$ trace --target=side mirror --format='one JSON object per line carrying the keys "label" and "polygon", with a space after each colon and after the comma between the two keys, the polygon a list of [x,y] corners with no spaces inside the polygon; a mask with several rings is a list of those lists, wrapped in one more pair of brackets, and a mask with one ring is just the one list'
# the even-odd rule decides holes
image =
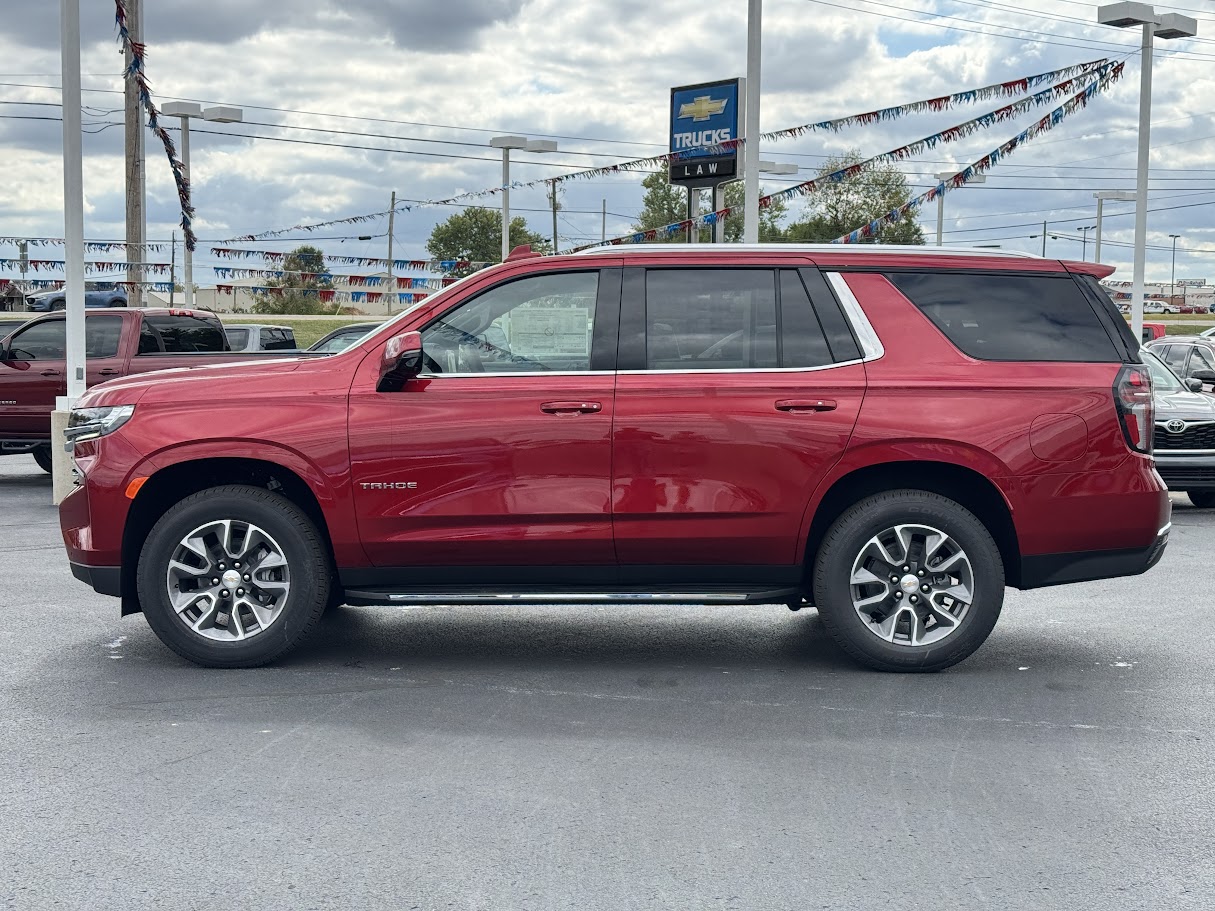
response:
{"label": "side mirror", "polygon": [[381,363],[377,391],[384,392],[400,391],[409,380],[414,378],[421,372],[423,361],[423,351],[421,334],[413,330],[393,337],[386,344]]}
{"label": "side mirror", "polygon": [[1193,392],[1201,392],[1203,389],[1203,384],[1201,380],[1197,378],[1191,377],[1184,381],[1186,387]]}

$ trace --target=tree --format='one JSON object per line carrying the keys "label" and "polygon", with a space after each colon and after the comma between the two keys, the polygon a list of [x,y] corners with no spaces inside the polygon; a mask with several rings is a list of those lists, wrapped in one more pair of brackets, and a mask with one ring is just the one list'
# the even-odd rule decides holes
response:
{"label": "tree", "polygon": [[[649,175],[641,182],[647,191],[643,199],[643,209],[638,222],[633,227],[633,231],[644,231],[684,220],[687,216],[687,188],[670,184],[668,173],[664,170]],[[743,181],[734,181],[725,186],[725,204],[736,209],[731,217],[725,220],[725,241],[738,242],[743,238],[744,222],[742,214],[745,191]],[[769,207],[760,211],[760,242],[780,241],[784,238],[780,223],[786,211],[784,201],[776,200]],[[701,228],[699,241],[712,242],[712,228]],[[672,239],[660,237],[655,242],[664,242]]]}
{"label": "tree", "polygon": [[254,295],[253,312],[260,314],[289,315],[304,315],[325,314],[338,312],[340,308],[335,304],[321,300],[320,291],[333,289],[332,281],[319,277],[327,273],[323,251],[315,247],[304,245],[296,248],[284,256],[280,267],[284,277],[267,281],[267,287],[282,290],[275,293],[263,293]]}
{"label": "tree", "polygon": [[[795,242],[830,242],[906,203],[912,196],[906,177],[894,164],[888,163],[861,172],[842,181],[825,184],[809,197],[803,220],[790,224],[785,233],[787,240]],[[923,232],[912,216],[880,228],[876,235],[863,241],[867,243],[908,244],[924,244]],[[836,172],[864,160],[859,151],[854,149],[841,156],[829,158],[818,172],[820,177]]]}
{"label": "tree", "polygon": [[[496,263],[501,261],[502,218],[500,210],[473,207],[454,214],[433,229],[427,243],[427,250],[435,259]],[[511,217],[509,239],[511,248],[529,243],[535,251],[547,253],[551,245],[542,236],[530,231],[523,217]],[[473,271],[468,268],[452,273],[461,276]]]}

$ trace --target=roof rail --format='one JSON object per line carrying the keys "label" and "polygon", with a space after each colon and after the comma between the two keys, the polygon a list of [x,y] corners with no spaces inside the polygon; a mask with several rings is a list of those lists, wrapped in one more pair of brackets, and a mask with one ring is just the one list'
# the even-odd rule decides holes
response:
{"label": "roof rail", "polygon": [[669,243],[665,244],[637,244],[602,246],[579,251],[573,255],[620,254],[625,246],[630,253],[646,253],[697,252],[706,254],[716,252],[781,252],[815,254],[861,253],[868,254],[974,256],[1040,259],[1034,254],[1018,251],[983,248],[941,247],[920,245],[846,244],[824,243],[820,244],[774,243],[713,245],[705,244]]}

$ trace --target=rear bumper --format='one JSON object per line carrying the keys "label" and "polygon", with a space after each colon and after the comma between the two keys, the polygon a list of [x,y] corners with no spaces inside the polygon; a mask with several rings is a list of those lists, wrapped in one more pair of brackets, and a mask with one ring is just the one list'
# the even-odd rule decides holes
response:
{"label": "rear bumper", "polygon": [[115,566],[92,566],[71,562],[70,566],[72,574],[76,579],[90,586],[97,592],[104,595],[118,597],[122,596],[121,573],[121,567]]}
{"label": "rear bumper", "polygon": [[1020,589],[1029,589],[1071,583],[1142,574],[1158,563],[1166,547],[1172,522],[1160,529],[1154,541],[1146,548],[1041,555],[1022,557]]}

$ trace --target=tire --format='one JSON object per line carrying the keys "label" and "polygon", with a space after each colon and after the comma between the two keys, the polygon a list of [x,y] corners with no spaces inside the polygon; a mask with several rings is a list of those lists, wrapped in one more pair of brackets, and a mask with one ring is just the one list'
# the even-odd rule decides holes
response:
{"label": "tire", "polygon": [[52,452],[49,444],[42,444],[35,448],[31,453],[38,466],[48,473],[52,473]]}
{"label": "tire", "polygon": [[[248,668],[266,664],[288,653],[307,637],[329,603],[334,585],[331,555],[312,521],[291,500],[263,488],[229,484],[196,493],[171,507],[153,527],[140,553],[137,575],[139,596],[148,624],[165,644],[184,658],[210,668]],[[225,521],[230,523],[229,546],[225,549],[219,537]],[[187,536],[204,553],[184,547]],[[186,606],[197,590],[200,600]]]}
{"label": "tire", "polygon": [[1204,509],[1215,508],[1215,490],[1190,490],[1186,492],[1191,502],[1195,507]]}
{"label": "tire", "polygon": [[[969,510],[942,495],[918,490],[893,490],[869,496],[850,507],[830,527],[816,556],[813,573],[814,601],[827,630],[844,652],[861,664],[883,671],[922,672],[938,671],[964,660],[980,647],[994,627],[1002,607],[1005,583],[1003,563],[993,536]],[[902,525],[909,548],[889,534]],[[910,618],[913,609],[920,620],[916,637]],[[946,572],[932,572],[931,560],[936,560]],[[875,581],[853,584],[854,579],[866,579],[871,574]],[[945,542],[928,533],[943,533]],[[923,595],[923,584],[929,584],[929,595]],[[872,608],[863,620],[860,610]]]}

